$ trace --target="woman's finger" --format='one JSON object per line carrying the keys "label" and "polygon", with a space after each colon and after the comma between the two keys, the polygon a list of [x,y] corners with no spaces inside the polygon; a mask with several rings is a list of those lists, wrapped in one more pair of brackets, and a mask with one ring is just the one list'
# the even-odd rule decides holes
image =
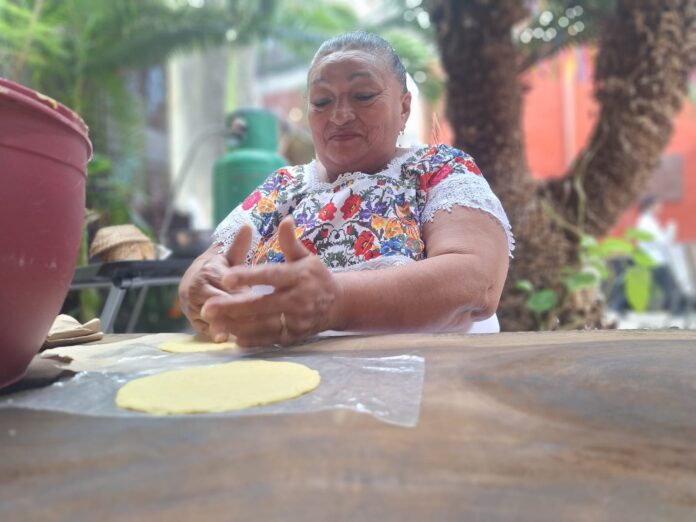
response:
{"label": "woman's finger", "polygon": [[310,255],[310,253],[299,240],[295,234],[295,223],[292,216],[288,216],[280,222],[278,233],[278,239],[281,250],[285,256],[286,262],[291,262],[299,260]]}
{"label": "woman's finger", "polygon": [[209,327],[208,323],[200,319],[192,319],[191,321],[192,325],[196,331],[202,334],[207,335],[208,335],[209,331]]}
{"label": "woman's finger", "polygon": [[230,295],[225,292],[209,284],[204,284],[200,290],[190,295],[187,301],[182,301],[182,303],[186,308],[185,312],[191,321],[200,317],[203,307],[207,301],[213,298],[221,298]]}
{"label": "woman's finger", "polygon": [[224,325],[225,330],[238,338],[240,337],[244,338],[264,336],[265,337],[270,337],[274,336],[281,337],[284,331],[283,326],[284,322],[281,319],[281,314],[270,314],[262,316],[250,316],[233,319],[234,320],[219,318],[212,324],[217,325]]}
{"label": "woman's finger", "polygon": [[294,263],[267,263],[269,264],[259,265],[252,267],[241,267],[230,269],[222,280],[223,287],[227,289],[233,289],[240,286],[267,285],[279,289],[287,288],[297,285],[300,279],[298,270]]}
{"label": "woman's finger", "polygon": [[245,224],[239,229],[230,246],[225,253],[225,256],[230,266],[244,265],[246,260],[247,255],[251,247],[252,237],[252,231],[250,226]]}
{"label": "woman's finger", "polygon": [[296,303],[292,296],[292,291],[277,291],[271,294],[263,295],[242,296],[240,295],[230,295],[212,298],[206,302],[201,312],[203,318],[207,320],[215,320],[221,318],[236,319],[251,316],[259,316],[264,315],[279,314],[296,308]]}

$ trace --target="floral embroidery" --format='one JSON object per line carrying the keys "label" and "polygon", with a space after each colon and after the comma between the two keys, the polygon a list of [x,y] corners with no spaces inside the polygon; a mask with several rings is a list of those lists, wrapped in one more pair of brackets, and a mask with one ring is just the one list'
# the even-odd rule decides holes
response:
{"label": "floral embroidery", "polygon": [[[425,257],[425,246],[421,234],[424,221],[432,219],[433,212],[441,208],[451,208],[451,203],[483,209],[494,215],[506,229],[511,250],[513,241],[505,215],[472,158],[458,149],[440,145],[416,148],[397,160],[397,167],[373,174],[356,173],[340,175],[333,183],[319,183],[314,163],[280,169],[273,174],[236,209],[218,228],[215,235],[229,245],[232,235],[224,227],[225,223],[247,222],[253,225],[260,236],[249,259],[249,263],[282,262],[284,258],[277,238],[277,228],[283,217],[292,213],[296,224],[296,236],[310,253],[318,255],[329,268],[345,268],[380,257],[399,256],[417,261]],[[485,206],[461,198],[453,183],[471,184],[474,180],[491,205]]]}
{"label": "floral embroidery", "polygon": [[305,238],[301,240],[301,242],[308,251],[312,254],[317,254],[317,250],[315,245],[314,244],[310,239],[306,238]]}
{"label": "floral embroidery", "polygon": [[354,248],[356,255],[365,255],[366,252],[372,248],[375,238],[374,234],[368,231],[363,231],[358,237]]}
{"label": "floral embroidery", "polygon": [[272,213],[275,209],[275,204],[272,198],[261,198],[258,202],[256,207],[259,213]]}
{"label": "floral embroidery", "polygon": [[354,216],[358,212],[361,201],[360,196],[356,195],[352,195],[347,198],[345,203],[341,206],[341,211],[343,214],[343,219],[348,219]]}
{"label": "floral embroidery", "polygon": [[330,202],[321,209],[319,213],[319,218],[323,221],[329,221],[333,220],[336,210],[337,210],[334,204]]}
{"label": "floral embroidery", "polygon": [[247,197],[242,204],[242,210],[250,210],[261,198],[261,193],[257,190]]}

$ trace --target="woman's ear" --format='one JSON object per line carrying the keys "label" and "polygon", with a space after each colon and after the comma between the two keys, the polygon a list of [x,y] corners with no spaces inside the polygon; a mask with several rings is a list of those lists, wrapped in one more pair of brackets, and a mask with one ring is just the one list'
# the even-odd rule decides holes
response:
{"label": "woman's ear", "polygon": [[405,127],[407,121],[410,115],[411,107],[412,95],[410,91],[403,94],[401,104],[401,116],[402,126]]}

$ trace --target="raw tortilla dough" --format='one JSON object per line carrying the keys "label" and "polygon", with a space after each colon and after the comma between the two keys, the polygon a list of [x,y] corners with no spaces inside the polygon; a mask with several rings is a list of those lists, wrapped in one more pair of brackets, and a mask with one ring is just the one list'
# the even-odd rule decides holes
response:
{"label": "raw tortilla dough", "polygon": [[120,407],[160,415],[219,412],[248,408],[295,398],[316,388],[320,382],[320,376],[318,372],[298,363],[251,360],[210,366],[189,368],[166,372],[133,380],[122,387],[117,393],[116,404]]}
{"label": "raw tortilla dough", "polygon": [[193,352],[197,352],[216,351],[237,348],[238,346],[234,341],[230,341],[221,343],[216,343],[207,341],[203,341],[194,336],[192,336],[186,339],[182,339],[167,341],[159,345],[159,348],[164,351],[180,353]]}

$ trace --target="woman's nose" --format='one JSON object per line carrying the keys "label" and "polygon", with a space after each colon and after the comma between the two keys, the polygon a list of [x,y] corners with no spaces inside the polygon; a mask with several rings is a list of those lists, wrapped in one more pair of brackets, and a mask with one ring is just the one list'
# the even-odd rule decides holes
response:
{"label": "woman's nose", "polygon": [[349,103],[339,101],[334,107],[331,114],[331,122],[338,126],[344,125],[355,119],[355,115],[353,110]]}

